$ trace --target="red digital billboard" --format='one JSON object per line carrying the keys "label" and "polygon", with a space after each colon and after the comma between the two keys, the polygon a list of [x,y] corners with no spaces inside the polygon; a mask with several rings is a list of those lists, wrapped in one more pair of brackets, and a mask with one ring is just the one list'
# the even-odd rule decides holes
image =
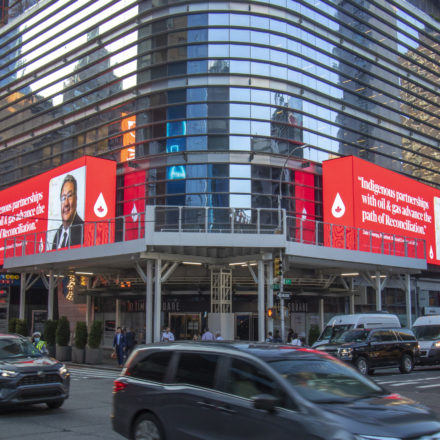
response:
{"label": "red digital billboard", "polygon": [[116,162],[87,156],[80,158],[16,185],[0,192],[0,265],[4,257],[17,256],[24,250],[26,255],[80,246],[85,246],[114,241],[114,226],[107,220],[115,217],[116,179]]}
{"label": "red digital billboard", "polygon": [[366,250],[375,249],[380,252],[398,255],[406,255],[420,258],[423,248],[415,238],[426,241],[426,258],[428,263],[440,264],[440,236],[436,226],[440,221],[440,191],[436,189],[394,172],[358,158],[350,156],[323,162],[323,198],[324,222],[333,225],[330,233],[329,224],[325,229],[325,241],[329,245],[351,249]]}

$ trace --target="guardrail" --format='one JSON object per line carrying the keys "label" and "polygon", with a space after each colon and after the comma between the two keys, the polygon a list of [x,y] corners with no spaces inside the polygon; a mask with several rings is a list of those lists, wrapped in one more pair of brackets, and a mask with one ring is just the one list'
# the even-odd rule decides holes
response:
{"label": "guardrail", "polygon": [[[87,222],[73,227],[78,229],[74,235],[81,237],[78,244],[69,243],[60,249],[55,242],[56,230],[32,233],[4,239],[4,246],[0,253],[5,258],[18,257],[62,250],[122,242],[139,239],[145,239],[145,231],[148,229],[158,233],[162,232],[218,234],[224,233],[233,234],[283,234],[286,240],[304,244],[422,259],[426,259],[426,240],[405,237],[400,235],[386,234],[368,230],[331,224],[300,217],[287,216],[284,210],[261,208],[187,207],[183,206],[147,206],[146,212],[121,216],[112,219],[96,222]],[[146,228],[146,222],[154,222],[154,228]]]}

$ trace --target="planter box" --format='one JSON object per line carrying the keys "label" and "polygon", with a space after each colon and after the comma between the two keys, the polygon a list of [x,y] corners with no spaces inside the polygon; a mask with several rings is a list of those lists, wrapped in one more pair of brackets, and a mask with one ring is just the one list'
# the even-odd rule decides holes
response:
{"label": "planter box", "polygon": [[70,361],[71,359],[72,346],[62,346],[56,345],[56,359],[59,361]]}
{"label": "planter box", "polygon": [[48,352],[48,356],[51,357],[55,358],[56,356],[56,345],[49,345],[47,346]]}
{"label": "planter box", "polygon": [[85,349],[81,349],[74,347],[72,347],[72,362],[77,363],[84,363],[85,361]]}
{"label": "planter box", "polygon": [[101,364],[102,362],[102,352],[101,348],[95,349],[91,349],[93,348],[86,347],[85,352],[85,363],[90,364]]}

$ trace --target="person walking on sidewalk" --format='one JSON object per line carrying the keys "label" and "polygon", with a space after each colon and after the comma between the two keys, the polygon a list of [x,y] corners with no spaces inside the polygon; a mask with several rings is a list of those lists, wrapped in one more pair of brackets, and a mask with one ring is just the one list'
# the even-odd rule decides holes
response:
{"label": "person walking on sidewalk", "polygon": [[113,343],[113,348],[116,354],[116,355],[118,362],[119,367],[122,367],[124,362],[124,353],[126,345],[125,335],[122,332],[121,327],[118,327],[114,336]]}

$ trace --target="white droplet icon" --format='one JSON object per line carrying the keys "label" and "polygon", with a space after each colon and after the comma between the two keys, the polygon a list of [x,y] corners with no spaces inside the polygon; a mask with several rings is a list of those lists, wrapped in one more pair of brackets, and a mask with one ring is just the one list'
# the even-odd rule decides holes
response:
{"label": "white droplet icon", "polygon": [[335,218],[341,218],[345,213],[345,206],[339,193],[337,193],[331,210],[332,214]]}
{"label": "white droplet icon", "polygon": [[133,222],[136,222],[138,218],[138,212],[136,208],[136,206],[137,205],[133,204],[133,208],[131,212],[132,216],[132,217]]}
{"label": "white droplet icon", "polygon": [[305,206],[302,211],[302,215],[301,218],[303,221],[307,219],[307,212],[305,208]]}
{"label": "white droplet icon", "polygon": [[105,201],[103,194],[101,192],[96,201],[94,207],[94,212],[97,217],[102,218],[106,216],[108,212],[108,208]]}
{"label": "white droplet icon", "polygon": [[429,255],[430,259],[434,259],[434,254],[432,246],[430,246],[430,248]]}

